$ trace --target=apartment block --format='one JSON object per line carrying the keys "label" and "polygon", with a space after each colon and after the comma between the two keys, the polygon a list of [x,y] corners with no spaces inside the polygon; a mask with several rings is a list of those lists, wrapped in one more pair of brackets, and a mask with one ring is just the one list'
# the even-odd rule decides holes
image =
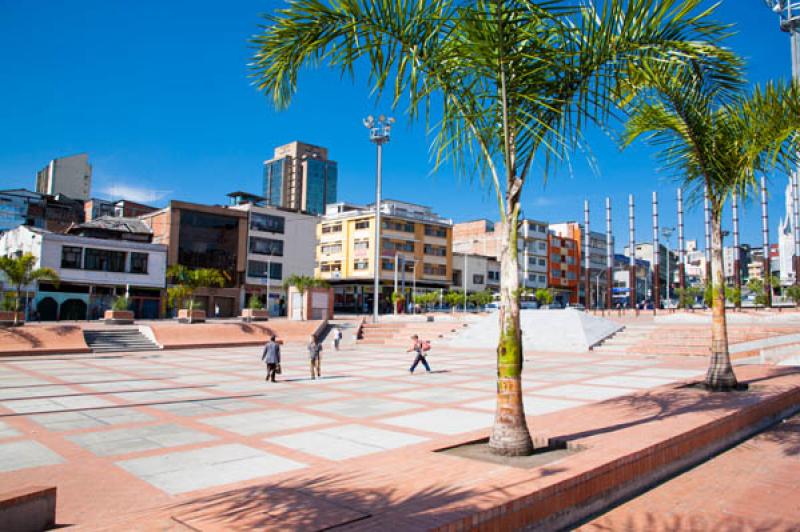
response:
{"label": "apartment block", "polygon": [[579,303],[578,290],[580,274],[580,252],[577,239],[550,233],[548,240],[548,257],[549,261],[548,274],[548,287],[553,290],[555,301],[562,305]]}
{"label": "apartment block", "polygon": [[84,202],[85,221],[93,220],[103,216],[124,217],[132,218],[141,216],[157,210],[157,208],[124,199],[116,201],[96,198],[92,198]]}
{"label": "apartment block", "polygon": [[[380,262],[378,269],[381,288],[379,296],[380,307],[387,312],[391,307],[390,298],[397,280],[398,290],[411,296],[413,291],[422,292],[449,288],[452,277],[452,221],[438,216],[428,207],[395,200],[386,200],[381,203]],[[367,312],[372,307],[373,293],[376,210],[374,205],[362,206],[345,203],[330,204],[317,226],[317,243],[315,276],[329,281],[334,287],[334,306],[336,311],[353,312]]]}
{"label": "apartment block", "polygon": [[[581,302],[588,308],[592,308],[598,305],[604,306],[606,301],[608,288],[607,275],[607,238],[605,233],[601,232],[591,231],[587,234],[583,224],[575,222],[565,222],[561,223],[550,224],[549,228],[555,235],[574,240],[578,246],[579,280],[577,288],[577,301]],[[585,293],[585,280],[586,276],[585,255],[586,238],[588,238],[589,248],[589,276],[591,287],[588,300]],[[614,248],[614,242],[612,237],[611,247]]]}
{"label": "apartment block", "polygon": [[326,204],[335,203],[337,198],[338,166],[336,162],[328,159],[328,152],[326,148],[296,141],[275,148],[273,158],[264,162],[264,196],[268,205],[319,215],[325,213]]}
{"label": "apartment block", "polygon": [[79,200],[89,200],[91,192],[92,167],[89,163],[87,154],[83,153],[70,156],[53,159],[41,170],[36,175],[36,191],[40,193],[54,196],[60,194]]}
{"label": "apartment block", "polygon": [[[521,285],[532,290],[547,287],[548,263],[547,243],[548,233],[548,227],[546,222],[527,219],[522,219],[520,223],[517,246]],[[502,225],[485,219],[455,224],[453,228],[453,251],[459,253],[477,255],[481,255],[499,260],[500,256],[502,232]]]}
{"label": "apartment block", "polygon": [[266,205],[266,198],[242,192],[227,194],[231,201],[230,209],[246,212],[248,216],[247,262],[244,287],[246,298],[257,297],[268,306],[271,315],[282,315],[285,311],[287,294],[283,287],[283,280],[293,274],[313,277],[316,248],[316,226],[320,217]]}
{"label": "apartment block", "polygon": [[499,292],[500,282],[500,263],[494,258],[483,255],[453,252],[453,272],[452,285],[453,289],[470,293],[485,291]]}

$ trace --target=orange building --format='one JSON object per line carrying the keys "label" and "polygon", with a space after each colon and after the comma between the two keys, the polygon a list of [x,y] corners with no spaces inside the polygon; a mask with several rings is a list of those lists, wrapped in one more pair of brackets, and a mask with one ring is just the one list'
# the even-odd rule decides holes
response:
{"label": "orange building", "polygon": [[578,291],[580,280],[580,273],[581,255],[579,243],[580,239],[580,229],[575,223],[564,237],[552,233],[548,239],[548,286],[553,289],[556,302],[578,304]]}

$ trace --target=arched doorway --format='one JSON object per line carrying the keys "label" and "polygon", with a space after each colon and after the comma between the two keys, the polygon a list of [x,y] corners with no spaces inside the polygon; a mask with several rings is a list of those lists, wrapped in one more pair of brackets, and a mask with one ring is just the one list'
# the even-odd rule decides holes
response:
{"label": "arched doorway", "polygon": [[39,320],[44,321],[54,321],[57,319],[58,303],[51,297],[46,297],[38,302],[36,309],[39,315]]}
{"label": "arched doorway", "polygon": [[60,315],[60,320],[85,320],[87,315],[87,306],[84,301],[77,299],[68,299],[61,304]]}

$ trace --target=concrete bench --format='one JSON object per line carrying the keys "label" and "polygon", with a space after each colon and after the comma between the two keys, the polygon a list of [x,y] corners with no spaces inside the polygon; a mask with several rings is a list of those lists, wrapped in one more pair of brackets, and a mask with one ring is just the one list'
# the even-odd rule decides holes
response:
{"label": "concrete bench", "polygon": [[55,526],[56,496],[56,487],[33,486],[13,490],[8,492],[0,493],[0,530],[7,532],[36,532],[50,529]]}

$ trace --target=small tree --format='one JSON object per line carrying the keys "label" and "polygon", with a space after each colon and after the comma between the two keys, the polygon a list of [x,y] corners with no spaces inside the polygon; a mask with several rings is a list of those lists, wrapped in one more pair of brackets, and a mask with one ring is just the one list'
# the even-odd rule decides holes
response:
{"label": "small tree", "polygon": [[742,297],[741,296],[741,289],[735,287],[729,286],[725,286],[725,292],[726,300],[734,306],[738,308],[741,304]]}
{"label": "small tree", "polygon": [[402,292],[393,291],[391,295],[391,300],[393,308],[393,313],[397,314],[398,303],[404,304],[405,300],[405,296]]}
{"label": "small tree", "polygon": [[114,299],[112,306],[112,310],[117,311],[125,311],[129,309],[130,304],[129,299],[125,296],[121,296]]}
{"label": "small tree", "polygon": [[795,306],[800,306],[800,285],[795,284],[788,287],[784,290],[784,294],[790,299],[794,302]]}
{"label": "small tree", "polygon": [[492,292],[485,290],[471,294],[468,298],[473,305],[481,308],[488,304],[492,302],[494,298]]}
{"label": "small tree", "polygon": [[678,295],[679,303],[678,303],[680,308],[691,309],[695,304],[699,295],[699,290],[694,287],[687,287],[683,288],[678,288],[676,291]]}
{"label": "small tree", "polygon": [[248,301],[247,308],[253,310],[263,310],[265,305],[261,302],[260,298],[255,295],[251,295]]}
{"label": "small tree", "polygon": [[26,285],[39,280],[48,280],[58,283],[59,277],[57,273],[51,268],[35,268],[37,258],[29,252],[19,257],[0,257],[0,269],[6,276],[14,288],[15,299],[14,312],[14,326],[18,325],[18,317],[21,300],[21,296],[22,286]]}
{"label": "small tree", "polygon": [[444,294],[444,301],[451,307],[451,311],[454,313],[456,308],[464,299],[463,293],[457,290],[451,290]]}
{"label": "small tree", "polygon": [[553,290],[548,288],[540,288],[536,290],[534,297],[538,301],[540,305],[544,306],[552,304],[554,300]]}
{"label": "small tree", "polygon": [[190,269],[182,265],[173,265],[167,269],[167,275],[176,286],[172,287],[172,291],[168,290],[168,295],[171,302],[178,302],[181,306],[188,299],[189,322],[192,323],[192,312],[195,308],[196,304],[195,299],[195,293],[198,288],[220,287],[224,286],[226,279],[222,272],[216,269],[208,268]]}

